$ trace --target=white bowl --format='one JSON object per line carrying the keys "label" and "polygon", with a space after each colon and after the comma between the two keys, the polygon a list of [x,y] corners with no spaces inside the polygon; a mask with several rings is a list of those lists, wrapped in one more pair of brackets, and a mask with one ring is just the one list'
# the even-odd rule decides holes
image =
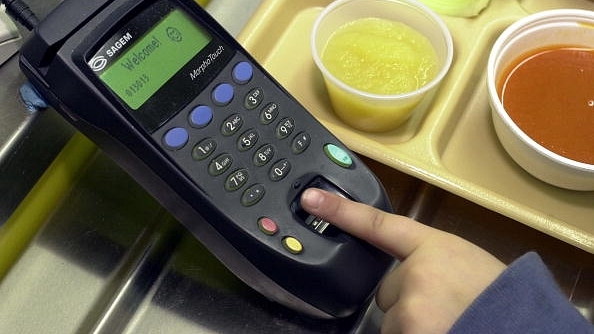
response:
{"label": "white bowl", "polygon": [[497,91],[496,80],[509,63],[528,52],[548,46],[563,45],[578,45],[594,49],[594,12],[590,11],[573,9],[560,9],[540,12],[526,17],[509,26],[499,37],[495,43],[490,54],[487,67],[487,85],[495,130],[502,145],[515,162],[528,172],[540,180],[559,187],[574,190],[590,191],[594,190],[594,165],[575,161],[555,153],[540,145],[526,134],[512,119],[505,111]]}

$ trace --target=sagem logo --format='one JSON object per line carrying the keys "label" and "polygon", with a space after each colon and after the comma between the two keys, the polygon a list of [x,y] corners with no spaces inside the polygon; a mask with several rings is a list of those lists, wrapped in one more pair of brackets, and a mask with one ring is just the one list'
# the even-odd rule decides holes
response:
{"label": "sagem logo", "polygon": [[106,67],[108,61],[107,60],[104,56],[94,56],[88,63],[89,66],[93,71],[98,72],[102,70]]}
{"label": "sagem logo", "polygon": [[111,58],[115,56],[129,43],[135,38],[131,32],[127,32],[114,41],[113,41],[111,45],[106,45],[103,49],[103,55],[97,55],[90,60],[88,64],[91,69],[96,72],[102,71],[107,65],[108,61],[107,57]]}

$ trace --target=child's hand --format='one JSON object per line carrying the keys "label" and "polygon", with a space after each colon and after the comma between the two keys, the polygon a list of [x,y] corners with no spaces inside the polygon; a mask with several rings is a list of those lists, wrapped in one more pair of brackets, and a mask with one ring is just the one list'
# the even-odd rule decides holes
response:
{"label": "child's hand", "polygon": [[383,212],[370,206],[354,202],[318,189],[307,189],[301,197],[302,207],[311,214],[322,217],[341,229],[372,244],[402,261],[396,269],[385,277],[376,296],[377,305],[385,312],[381,333],[446,333],[477,296],[496,279],[506,266],[487,252],[467,241],[454,235],[427,226],[408,218]]}

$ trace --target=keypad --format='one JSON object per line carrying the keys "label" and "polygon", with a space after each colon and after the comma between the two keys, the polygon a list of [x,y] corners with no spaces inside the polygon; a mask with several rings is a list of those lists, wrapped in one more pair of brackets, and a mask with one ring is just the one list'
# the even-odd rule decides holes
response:
{"label": "keypad", "polygon": [[[279,182],[286,178],[293,168],[289,156],[277,157],[277,149],[272,142],[260,142],[261,132],[267,131],[274,134],[273,138],[289,148],[284,154],[290,153],[297,155],[308,149],[311,141],[310,135],[305,131],[299,132],[296,136],[292,136],[298,125],[291,116],[280,117],[281,109],[278,103],[274,101],[264,104],[266,93],[265,89],[259,86],[248,88],[240,97],[244,110],[225,110],[241,89],[238,87],[249,85],[254,75],[254,69],[250,63],[243,61],[232,66],[231,81],[216,84],[212,90],[209,101],[203,101],[191,109],[188,115],[188,129],[178,126],[167,131],[163,137],[163,143],[169,150],[178,150],[185,146],[190,140],[189,128],[194,128],[192,135],[198,138],[191,151],[191,158],[197,162],[208,161],[206,170],[211,177],[225,175],[223,185],[224,191],[233,192],[245,188],[240,199],[240,204],[247,207],[257,204],[266,194],[265,185],[259,183],[250,185],[250,168],[263,168],[269,165],[266,174],[271,182]],[[226,137],[235,138],[235,149],[230,151],[228,146],[222,149],[216,154],[220,146],[215,135],[200,137],[202,130],[215,126],[215,114],[226,114],[218,126],[220,134]],[[235,166],[237,160],[234,155],[251,151],[251,166]],[[245,128],[246,119],[255,117],[261,128]],[[289,142],[284,140],[293,137]]]}
{"label": "keypad", "polygon": [[[186,152],[194,163],[199,175],[206,175],[219,185],[221,190],[236,197],[240,205],[247,208],[255,206],[267,196],[267,188],[286,179],[291,173],[298,156],[310,149],[312,138],[303,124],[299,124],[290,114],[290,110],[284,110],[278,101],[274,101],[274,95],[279,92],[268,92],[265,87],[255,84],[254,69],[251,64],[245,61],[241,61],[230,67],[228,76],[223,73],[219,77],[229,77],[228,82],[220,82],[213,85],[207,99],[202,98],[186,111],[185,125],[177,122],[162,133],[161,140],[165,148],[177,154]],[[348,153],[336,145],[327,144],[323,149],[328,158],[336,164],[348,169],[352,163]],[[297,237],[289,235],[280,235],[277,240],[285,250],[294,255],[299,255],[305,251],[303,244]],[[256,222],[257,227],[264,235],[272,237],[282,230],[280,224],[271,218],[263,217]]]}

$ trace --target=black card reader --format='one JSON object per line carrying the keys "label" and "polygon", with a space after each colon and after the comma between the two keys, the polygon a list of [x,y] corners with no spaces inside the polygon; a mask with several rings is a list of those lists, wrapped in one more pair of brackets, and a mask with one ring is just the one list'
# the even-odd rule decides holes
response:
{"label": "black card reader", "polygon": [[192,0],[65,0],[40,23],[21,49],[20,62],[23,72],[52,106],[127,171],[238,277],[270,299],[315,317],[332,318],[350,316],[368,301],[379,281],[392,262],[392,258],[373,247],[339,230],[323,219],[308,216],[299,206],[299,195],[309,187],[322,188],[390,212],[390,203],[381,184],[363,162],[317,121],[250,56],[223,28]]}

